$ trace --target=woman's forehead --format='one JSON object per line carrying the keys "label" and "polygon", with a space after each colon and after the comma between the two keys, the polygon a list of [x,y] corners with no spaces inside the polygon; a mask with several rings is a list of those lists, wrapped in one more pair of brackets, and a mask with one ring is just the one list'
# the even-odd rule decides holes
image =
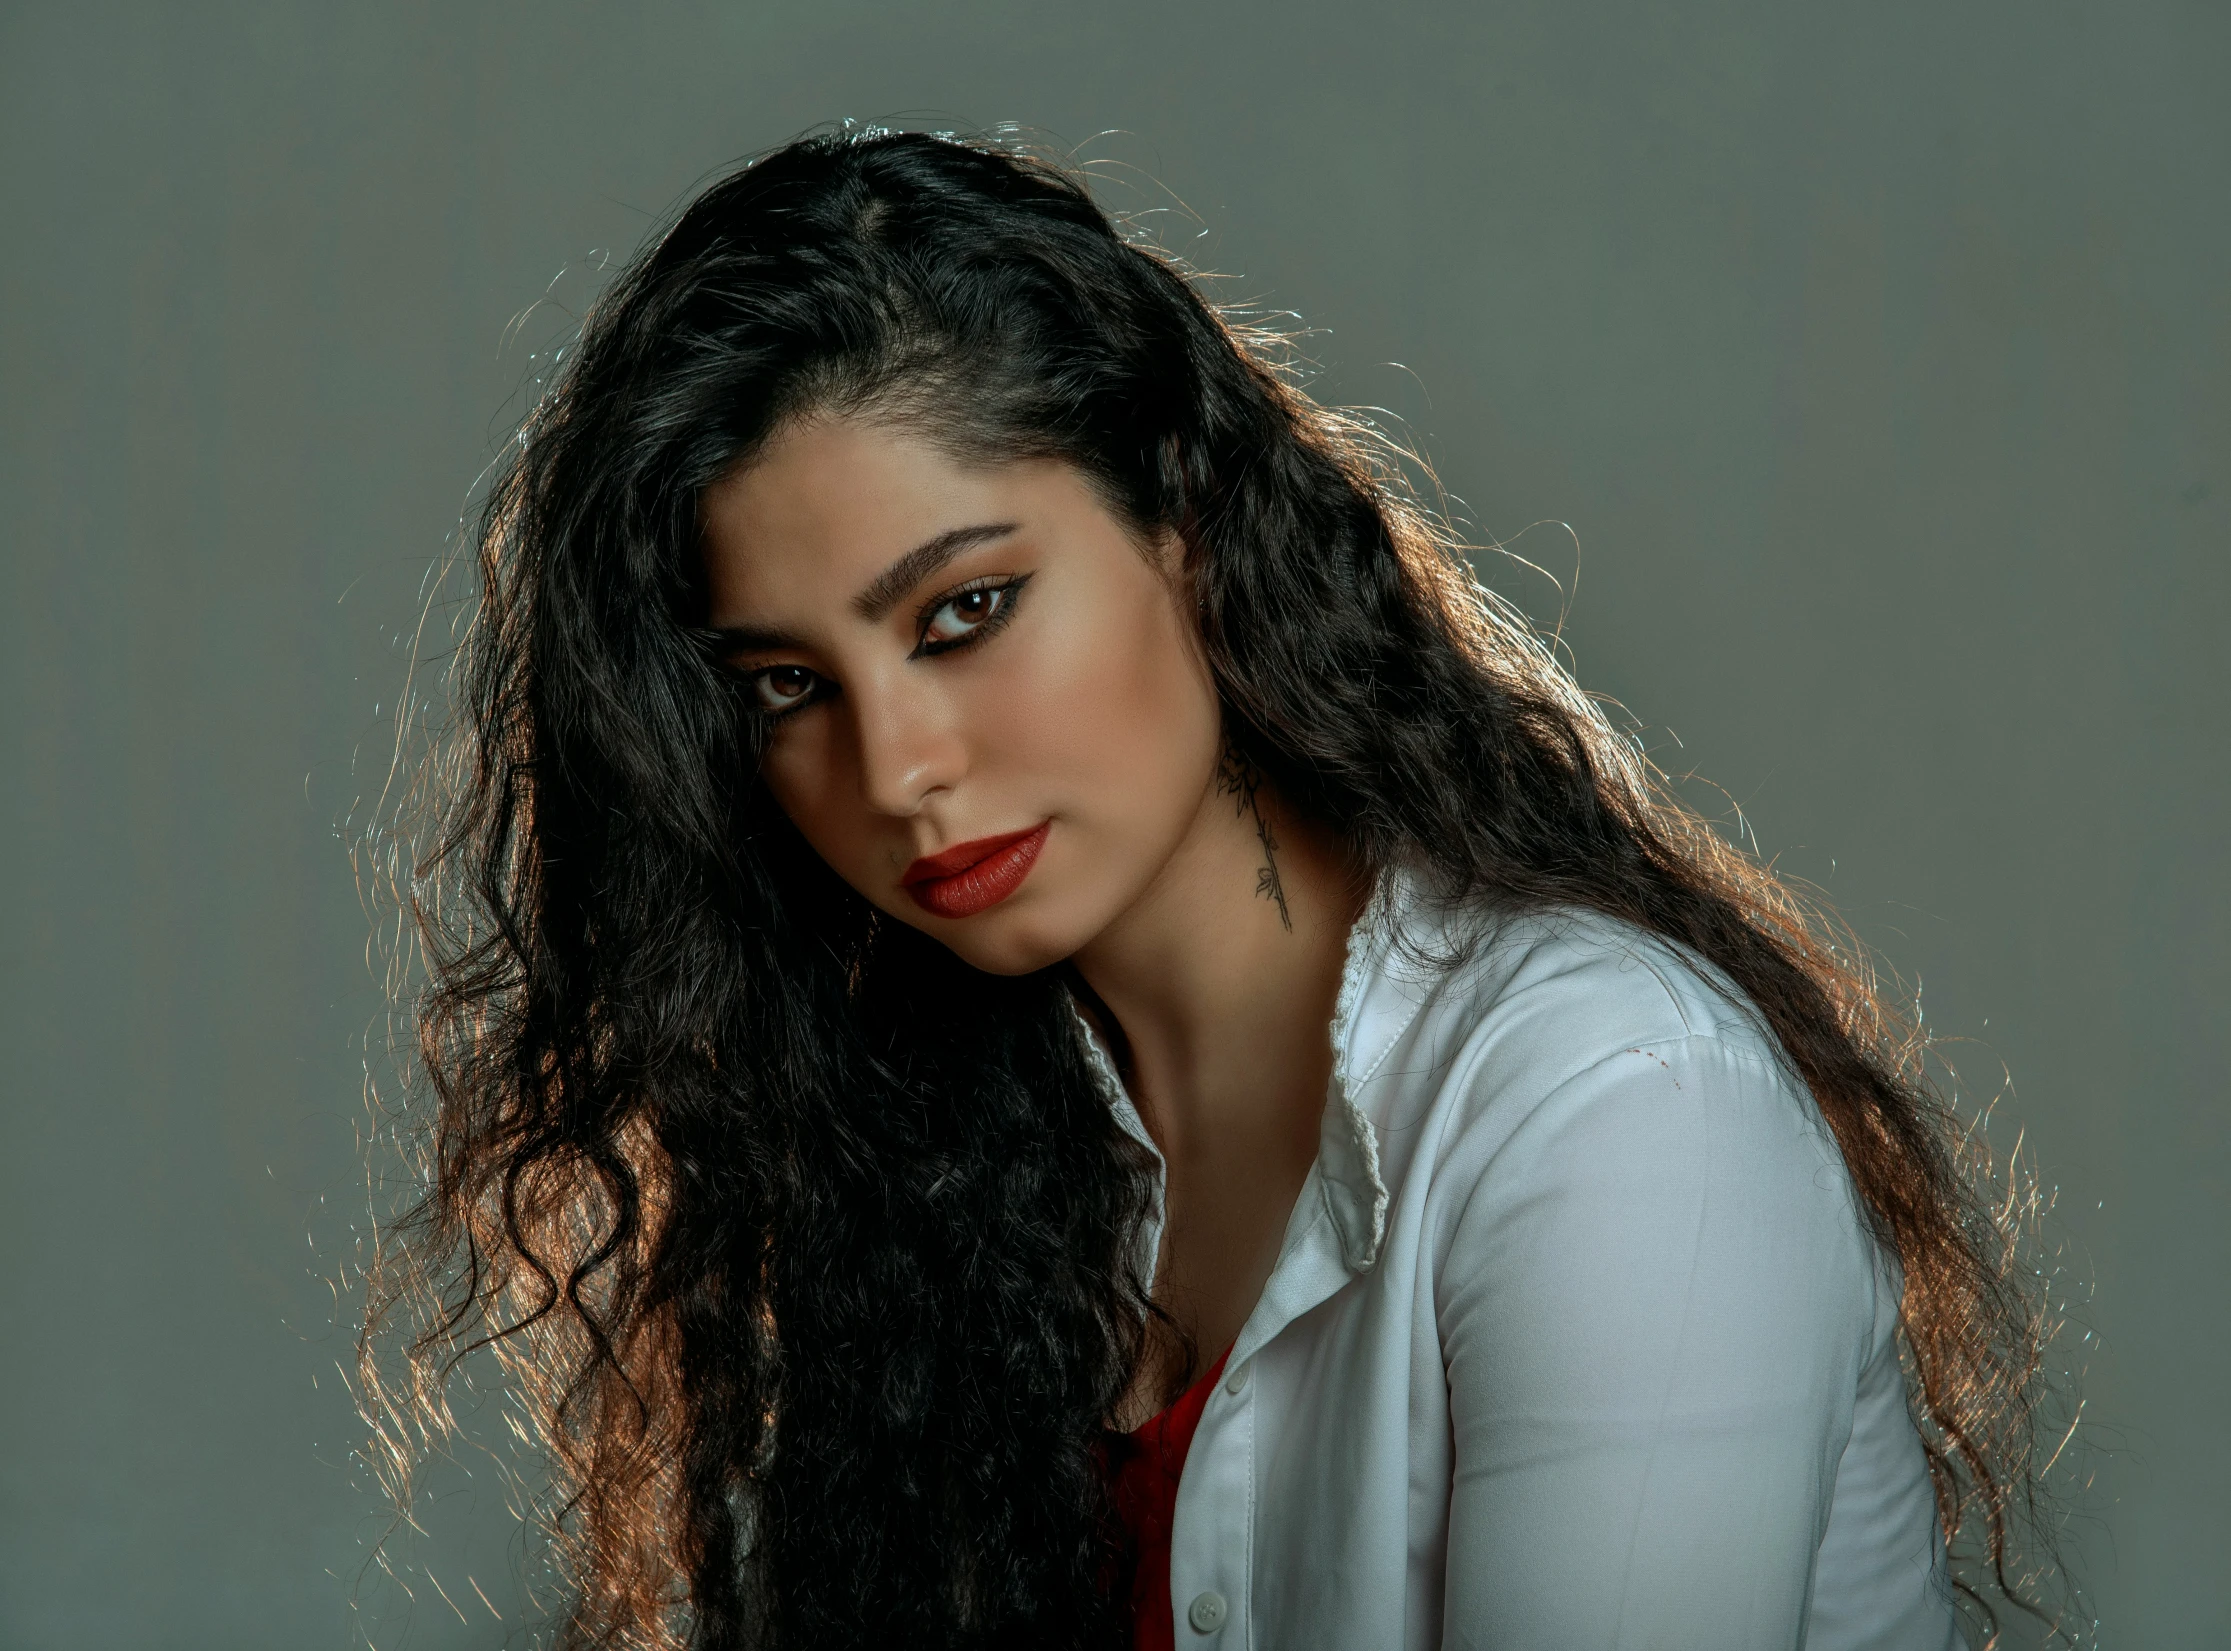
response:
{"label": "woman's forehead", "polygon": [[700,506],[703,549],[715,625],[779,618],[788,610],[882,605],[871,601],[877,580],[901,560],[961,536],[967,542],[945,545],[952,554],[999,536],[1096,503],[1069,467],[1046,459],[967,465],[905,429],[850,420],[820,420],[785,428],[748,463],[708,487]]}

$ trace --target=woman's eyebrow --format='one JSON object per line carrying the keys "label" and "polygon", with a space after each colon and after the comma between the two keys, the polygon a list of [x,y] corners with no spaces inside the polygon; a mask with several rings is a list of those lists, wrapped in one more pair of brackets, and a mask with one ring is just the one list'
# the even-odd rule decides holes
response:
{"label": "woman's eyebrow", "polygon": [[1016,532],[1018,523],[1006,522],[955,528],[938,535],[900,556],[852,600],[854,611],[871,623],[881,622],[905,596],[961,552],[976,545]]}
{"label": "woman's eyebrow", "polygon": [[722,657],[749,652],[770,652],[804,648],[803,640],[789,632],[754,626],[731,626],[696,629],[693,633]]}

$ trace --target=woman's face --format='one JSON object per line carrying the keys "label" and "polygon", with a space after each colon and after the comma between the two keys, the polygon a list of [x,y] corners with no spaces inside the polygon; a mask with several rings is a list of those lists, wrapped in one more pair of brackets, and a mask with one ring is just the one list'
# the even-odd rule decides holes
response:
{"label": "woman's face", "polygon": [[975,966],[1004,975],[1034,970],[1075,954],[1139,899],[1210,808],[1221,745],[1219,705],[1170,544],[1143,548],[1075,468],[1051,459],[964,465],[900,429],[865,421],[818,419],[792,426],[705,494],[701,514],[713,628],[770,730],[762,774],[779,804],[823,860],[878,909],[935,937]]}

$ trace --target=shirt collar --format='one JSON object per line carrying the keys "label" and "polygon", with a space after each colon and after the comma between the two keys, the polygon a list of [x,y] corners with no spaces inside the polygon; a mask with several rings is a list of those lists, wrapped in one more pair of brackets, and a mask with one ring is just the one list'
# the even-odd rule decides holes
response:
{"label": "shirt collar", "polygon": [[[1315,1177],[1344,1270],[1351,1275],[1369,1270],[1377,1260],[1384,1238],[1389,1195],[1381,1173],[1378,1127],[1360,1098],[1366,1086],[1422,1005],[1423,997],[1398,950],[1403,928],[1420,903],[1420,881],[1415,874],[1396,864],[1381,872],[1364,911],[1350,931],[1330,1035],[1334,1063],[1322,1119]],[[1144,1253],[1141,1276],[1152,1280],[1164,1213],[1164,1162],[1118,1075],[1107,1048],[1071,1002],[1091,1067],[1122,1129],[1152,1152],[1156,1167],[1151,1215],[1140,1236]],[[1304,1237],[1316,1229],[1298,1210],[1296,1223]]]}

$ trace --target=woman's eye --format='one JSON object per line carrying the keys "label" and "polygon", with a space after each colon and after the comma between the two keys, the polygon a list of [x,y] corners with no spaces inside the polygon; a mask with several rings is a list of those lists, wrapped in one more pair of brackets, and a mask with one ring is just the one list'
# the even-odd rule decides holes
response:
{"label": "woman's eye", "polygon": [[812,671],[796,665],[778,665],[753,673],[752,684],[757,708],[763,713],[778,714],[795,708],[812,698],[818,679]]}
{"label": "woman's eye", "polygon": [[995,586],[962,592],[946,600],[929,617],[922,634],[923,642],[932,647],[959,641],[982,626],[1000,612],[1009,599],[1009,587]]}

